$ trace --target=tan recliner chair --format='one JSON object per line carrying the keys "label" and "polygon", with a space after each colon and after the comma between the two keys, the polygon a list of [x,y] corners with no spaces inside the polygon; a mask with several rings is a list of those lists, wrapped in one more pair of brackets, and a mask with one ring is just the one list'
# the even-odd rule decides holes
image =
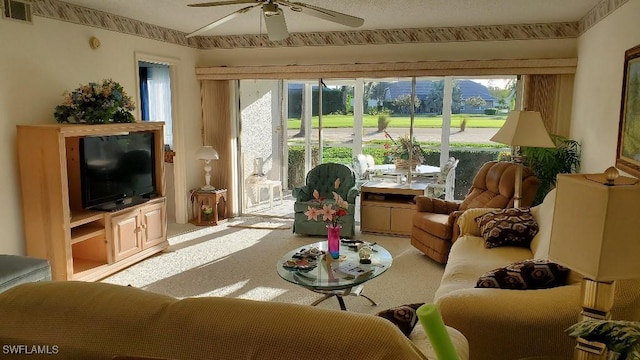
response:
{"label": "tan recliner chair", "polygon": [[[482,207],[497,208],[513,207],[513,201],[515,186],[515,163],[491,161],[484,164],[474,178],[472,185],[463,201],[448,201],[420,195],[416,197],[416,211],[413,216],[413,224],[411,232],[411,244],[431,258],[441,263],[446,263],[451,245],[459,235],[459,229],[456,223],[459,216],[465,209]],[[523,171],[521,207],[528,207],[532,204],[540,182],[530,169],[524,167]]]}

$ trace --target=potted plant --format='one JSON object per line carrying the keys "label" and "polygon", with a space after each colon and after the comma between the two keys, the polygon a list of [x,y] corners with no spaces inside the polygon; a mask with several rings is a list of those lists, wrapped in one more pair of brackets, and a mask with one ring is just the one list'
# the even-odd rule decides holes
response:
{"label": "potted plant", "polygon": [[607,360],[640,360],[640,322],[616,320],[595,320],[589,319],[578,322],[570,327],[566,331],[570,336],[583,338],[585,340],[599,342],[605,345],[608,351],[608,355]]}
{"label": "potted plant", "polygon": [[533,205],[540,204],[547,193],[555,187],[557,175],[561,173],[574,173],[579,171],[580,163],[580,145],[578,142],[559,135],[550,135],[556,146],[555,148],[522,147],[522,152],[524,160],[524,165],[532,169],[536,176],[540,179],[541,183],[533,203]]}
{"label": "potted plant", "polygon": [[385,129],[385,137],[391,140],[391,144],[387,143],[383,145],[387,151],[386,156],[392,156],[395,162],[396,169],[409,169],[409,164],[410,152],[412,162],[410,167],[414,168],[418,165],[424,163],[425,159],[424,152],[420,145],[415,138],[410,139],[408,135],[401,135],[396,141]]}

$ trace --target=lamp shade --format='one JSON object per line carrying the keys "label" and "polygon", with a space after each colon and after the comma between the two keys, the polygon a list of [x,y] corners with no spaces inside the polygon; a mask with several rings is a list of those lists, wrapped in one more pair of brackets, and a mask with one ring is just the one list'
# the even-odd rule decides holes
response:
{"label": "lamp shade", "polygon": [[555,146],[545,127],[540,113],[535,111],[511,111],[508,116],[504,124],[490,140],[496,142],[513,146],[554,148]]}
{"label": "lamp shade", "polygon": [[219,159],[219,155],[218,155],[217,151],[210,146],[202,146],[196,153],[196,158],[200,160],[215,160]]}
{"label": "lamp shade", "polygon": [[638,258],[640,254],[640,185],[635,178],[619,177],[612,185],[608,185],[604,174],[558,174],[556,196],[549,252],[549,259],[555,261],[580,273],[591,280],[608,282],[616,280],[640,278],[640,262]]}

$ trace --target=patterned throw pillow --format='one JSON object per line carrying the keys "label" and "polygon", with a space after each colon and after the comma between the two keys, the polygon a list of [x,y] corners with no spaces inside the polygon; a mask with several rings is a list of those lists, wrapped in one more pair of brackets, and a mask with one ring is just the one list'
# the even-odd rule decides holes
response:
{"label": "patterned throw pillow", "polygon": [[481,234],[485,240],[485,247],[490,248],[502,246],[512,246],[529,247],[532,240],[538,231],[538,225],[529,208],[509,208],[505,209],[497,209],[480,216],[475,219],[481,231]]}
{"label": "patterned throw pillow", "polygon": [[569,269],[558,264],[542,259],[532,259],[510,264],[505,267],[492,270],[486,273],[477,280],[476,288],[496,288],[517,290],[536,289],[542,289],[565,285],[567,281],[569,273]]}
{"label": "patterned throw pillow", "polygon": [[386,319],[392,322],[402,331],[405,336],[409,337],[414,327],[418,321],[418,318],[416,312],[417,309],[425,303],[415,303],[413,304],[409,304],[403,305],[378,312],[376,315]]}

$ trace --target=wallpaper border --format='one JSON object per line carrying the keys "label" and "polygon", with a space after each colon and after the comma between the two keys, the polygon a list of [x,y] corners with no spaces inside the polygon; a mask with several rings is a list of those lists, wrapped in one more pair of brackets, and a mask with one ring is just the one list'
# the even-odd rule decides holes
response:
{"label": "wallpaper border", "polygon": [[586,14],[580,21],[574,22],[539,24],[524,24],[456,27],[371,30],[339,32],[295,33],[283,41],[272,42],[264,35],[211,36],[187,38],[185,33],[132,19],[56,0],[36,0],[32,2],[34,15],[98,28],[199,49],[230,49],[237,48],[327,46],[378,45],[389,44],[493,41],[557,39],[575,38],[630,0],[603,0]]}

